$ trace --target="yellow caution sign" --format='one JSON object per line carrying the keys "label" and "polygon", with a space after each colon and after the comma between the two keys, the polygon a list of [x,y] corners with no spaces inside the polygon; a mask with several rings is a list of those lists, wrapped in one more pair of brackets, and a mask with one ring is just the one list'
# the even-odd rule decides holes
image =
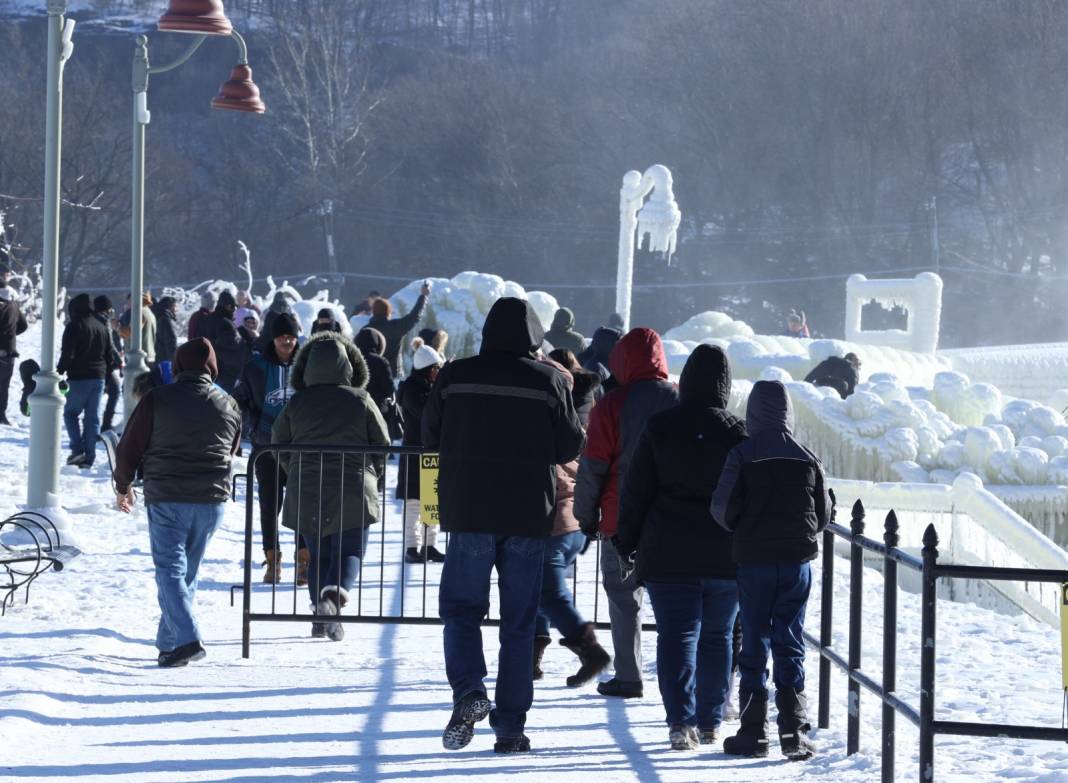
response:
{"label": "yellow caution sign", "polygon": [[426,525],[438,525],[440,520],[439,514],[438,495],[439,454],[422,454],[419,459],[420,463],[419,483],[420,491],[420,512],[421,521]]}
{"label": "yellow caution sign", "polygon": [[1062,672],[1063,686],[1068,696],[1068,583],[1062,583],[1061,588],[1061,623],[1062,645]]}

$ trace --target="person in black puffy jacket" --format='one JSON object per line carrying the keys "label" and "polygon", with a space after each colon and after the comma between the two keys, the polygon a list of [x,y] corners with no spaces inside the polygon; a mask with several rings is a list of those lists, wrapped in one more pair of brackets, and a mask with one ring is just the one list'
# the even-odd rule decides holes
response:
{"label": "person in black puffy jacket", "polygon": [[730,687],[732,638],[738,603],[730,534],[717,524],[709,511],[712,493],[729,452],[745,439],[745,424],[727,410],[732,376],[726,355],[718,346],[698,345],[687,361],[679,380],[679,405],[650,417],[630,462],[621,499],[616,547],[626,560],[636,553],[636,573],[649,594],[657,623],[657,672],[673,749],[693,749],[716,740]]}
{"label": "person in black puffy jacket", "polygon": [[793,415],[786,387],[778,381],[760,381],[754,384],[747,406],[748,439],[730,452],[712,498],[711,511],[717,522],[734,535],[733,553],[736,563],[743,638],[739,660],[741,721],[739,733],[723,742],[725,753],[759,757],[767,754],[767,657],[773,655],[780,743],[784,756],[795,759],[809,758],[815,750],[810,739],[804,691],[805,686],[803,624],[811,582],[810,561],[818,555],[818,535],[830,522],[834,497],[827,492],[822,465],[815,455],[792,437]]}
{"label": "person in black puffy jacket", "polygon": [[232,320],[236,309],[236,300],[229,291],[223,291],[219,295],[215,310],[209,315],[199,319],[194,337],[203,337],[211,343],[217,360],[219,373],[216,383],[228,393],[232,392],[244,367],[251,358],[252,347],[243,340]]}
{"label": "person in black puffy jacket", "polygon": [[367,364],[370,375],[367,387],[367,392],[385,416],[386,400],[394,397],[394,378],[390,364],[383,355],[386,345],[386,341],[383,335],[376,329],[369,327],[365,327],[357,333],[354,342],[362,353]]}

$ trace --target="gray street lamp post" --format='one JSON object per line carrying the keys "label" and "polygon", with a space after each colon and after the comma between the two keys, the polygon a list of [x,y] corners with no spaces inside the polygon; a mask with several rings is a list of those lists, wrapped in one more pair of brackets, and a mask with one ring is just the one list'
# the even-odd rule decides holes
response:
{"label": "gray street lamp post", "polygon": [[71,36],[75,22],[64,18],[67,8],[67,0],[48,0],[47,86],[45,152],[44,212],[42,284],[42,325],[40,371],[35,375],[36,387],[29,399],[31,416],[27,503],[30,508],[40,509],[55,505],[58,485],[62,398],[58,388],[60,378],[56,371],[55,346],[55,330],[57,319],[61,157],[62,94],[64,65],[72,50]]}
{"label": "gray street lamp post", "polygon": [[[150,76],[164,73],[178,68],[190,59],[209,36],[205,34],[197,34],[184,53],[174,61],[162,66],[150,66],[148,54],[148,40],[146,36],[138,36],[133,61],[132,86],[134,98],[133,107],[132,209],[131,232],[131,274],[130,349],[127,353],[123,390],[124,402],[124,416],[127,421],[135,405],[132,394],[134,380],[141,374],[148,371],[145,353],[142,348],[144,196],[145,130],[150,121],[150,113],[147,107],[147,91]],[[252,82],[245,41],[237,31],[231,29],[227,32],[239,48],[239,59],[228,81],[223,85],[218,96],[212,102],[212,107],[263,114],[265,110],[258,90]]]}

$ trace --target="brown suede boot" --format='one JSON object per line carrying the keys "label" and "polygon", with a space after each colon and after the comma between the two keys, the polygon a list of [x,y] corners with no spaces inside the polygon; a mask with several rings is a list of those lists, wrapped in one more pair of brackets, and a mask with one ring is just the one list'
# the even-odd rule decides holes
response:
{"label": "brown suede boot", "polygon": [[264,553],[266,560],[265,569],[263,577],[263,583],[268,584],[279,584],[282,580],[282,567],[281,563],[282,555],[281,551],[269,551]]}
{"label": "brown suede boot", "polygon": [[565,679],[568,687],[578,687],[590,681],[609,666],[611,658],[607,652],[597,641],[593,623],[586,623],[577,635],[568,639],[561,639],[560,643],[578,656],[581,664],[577,673]]}
{"label": "brown suede boot", "polygon": [[543,672],[541,668],[541,663],[545,650],[551,643],[551,637],[547,636],[535,636],[533,646],[533,680],[543,679]]}
{"label": "brown suede boot", "polygon": [[297,550],[296,561],[296,573],[295,578],[297,586],[307,586],[308,582],[308,570],[310,558],[310,551],[306,548],[301,548]]}

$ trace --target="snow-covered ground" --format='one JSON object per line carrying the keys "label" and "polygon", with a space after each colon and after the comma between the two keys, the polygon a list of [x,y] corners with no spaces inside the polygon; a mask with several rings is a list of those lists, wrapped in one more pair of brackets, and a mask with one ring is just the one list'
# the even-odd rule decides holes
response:
{"label": "snow-covered ground", "polygon": [[[242,578],[243,505],[233,503],[203,565],[198,597],[199,614],[209,653],[204,661],[176,671],[157,668],[153,643],[157,611],[144,511],[126,517],[112,510],[104,460],[90,473],[64,467],[61,479],[62,500],[85,554],[60,574],[46,574],[34,585],[28,606],[19,602],[0,622],[2,685],[0,692],[1,781],[265,781],[494,780],[675,781],[877,780],[879,706],[870,696],[862,700],[863,754],[845,757],[845,679],[835,674],[831,730],[815,732],[822,754],[808,764],[789,764],[775,753],[767,760],[729,759],[717,747],[690,754],[669,751],[655,679],[655,635],[645,635],[647,697],[639,701],[605,700],[590,687],[568,690],[562,679],[575,668],[575,658],[558,646],[550,648],[527,728],[535,750],[525,756],[495,757],[489,731],[483,727],[467,750],[448,754],[439,743],[451,700],[443,672],[439,626],[349,625],[343,643],[310,639],[303,623],[254,624],[251,659],[240,656],[240,606],[230,607],[229,589]],[[1057,632],[1041,624],[947,601],[939,604],[939,716],[949,719],[1028,722],[1059,726],[1061,702]],[[938,780],[1068,782],[1068,748],[1053,744],[946,738],[937,741]],[[18,416],[15,428],[0,432],[0,470],[9,479],[0,512],[8,515],[24,498],[28,423]],[[900,693],[917,703],[919,618],[917,595],[902,593]],[[867,572],[866,669],[878,677],[880,593],[878,572]],[[899,718],[898,779],[916,778],[916,731]],[[397,606],[398,596],[388,585],[398,570],[399,542],[388,534],[386,609]],[[843,651],[847,572],[844,561],[837,579],[838,643]],[[399,509],[391,503],[385,529],[399,531]],[[486,647],[492,677],[496,633],[488,629]],[[810,691],[815,698],[816,656],[809,655]],[[819,603],[817,590],[809,622],[816,628]],[[582,559],[583,579],[591,578],[592,558]],[[382,544],[377,534],[371,538],[371,552]]]}

